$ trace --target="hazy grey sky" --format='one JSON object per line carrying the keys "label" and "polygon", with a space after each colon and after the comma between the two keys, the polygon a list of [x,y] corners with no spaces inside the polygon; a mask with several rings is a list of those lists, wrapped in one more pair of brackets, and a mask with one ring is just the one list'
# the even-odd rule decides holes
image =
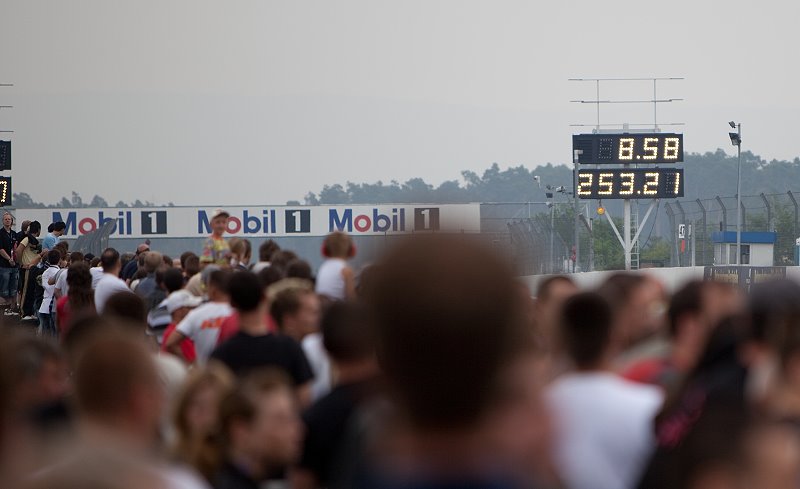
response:
{"label": "hazy grey sky", "polygon": [[[769,159],[800,156],[799,138],[793,135],[800,108],[797,26],[800,1],[665,1],[380,1],[162,0],[124,1],[2,0],[0,7],[0,82],[14,82],[14,88],[0,88],[0,105],[13,104],[15,109],[0,111],[0,128],[13,130],[14,192],[28,192],[38,200],[53,201],[75,189],[86,198],[97,193],[110,199],[172,201],[178,204],[243,204],[284,203],[328,183],[401,180],[420,175],[432,183],[458,178],[461,169],[480,171],[496,161],[502,166],[568,162],[574,123],[594,123],[594,110],[568,100],[594,97],[594,87],[567,81],[570,77],[684,76],[686,81],[663,83],[659,96],[686,98],[659,111],[660,122],[683,122],[687,151],[707,151],[722,147],[730,152],[726,120],[742,120],[744,147]],[[651,107],[615,106],[602,114],[605,122],[650,122]],[[632,84],[611,86],[601,97],[650,98],[650,86]]]}

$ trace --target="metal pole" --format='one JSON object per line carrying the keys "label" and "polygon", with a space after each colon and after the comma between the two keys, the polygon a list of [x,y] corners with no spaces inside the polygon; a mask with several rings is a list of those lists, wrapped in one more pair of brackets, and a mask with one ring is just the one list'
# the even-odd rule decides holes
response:
{"label": "metal pole", "polygon": [[593,219],[586,219],[584,215],[581,215],[580,218],[583,224],[586,229],[589,236],[588,245],[588,271],[590,272],[594,270],[594,246],[593,223]]}
{"label": "metal pole", "polygon": [[582,154],[582,150],[575,150],[573,156],[574,161],[573,184],[574,210],[574,232],[575,260],[573,268],[574,273],[578,271],[578,265],[580,257],[579,228],[580,224],[578,215],[579,213],[579,201],[577,192],[578,184],[578,157]]}
{"label": "metal pole", "polygon": [[623,238],[624,242],[623,246],[624,250],[625,270],[630,271],[631,267],[631,202],[629,199],[625,199],[623,203]]}
{"label": "metal pole", "polygon": [[653,82],[653,100],[654,108],[653,106],[654,112],[654,130],[658,131],[657,118],[657,89],[656,87],[657,81],[654,77]]}
{"label": "metal pole", "polygon": [[595,252],[594,247],[593,221],[591,217],[589,220],[590,239],[589,244],[589,266],[588,264],[589,270],[587,271],[594,271],[594,256]]}
{"label": "metal pole", "polygon": [[703,248],[702,253],[702,261],[703,265],[707,265],[706,255],[707,243],[707,217],[706,210],[700,199],[697,199],[696,202],[698,206],[702,212],[702,225],[703,239],[702,244]]}
{"label": "metal pole", "polygon": [[596,97],[597,105],[596,103],[597,119],[597,123],[596,128],[598,132],[600,129],[600,95],[599,97],[600,89],[600,79],[596,80]]}
{"label": "metal pole", "polygon": [[[676,207],[680,213],[681,219],[678,225],[682,224],[686,225],[687,221],[686,220],[686,216],[681,204],[680,205],[680,201],[676,200],[675,203]],[[686,260],[686,252],[685,247],[683,252],[678,251],[678,266],[685,266]],[[685,240],[684,243],[685,246]]]}
{"label": "metal pole", "polygon": [[551,274],[554,273],[555,266],[554,261],[554,236],[555,232],[554,227],[554,221],[555,203],[551,201],[551,212],[550,235],[550,250],[549,271]]}
{"label": "metal pole", "polygon": [[793,205],[794,209],[793,233],[793,238],[796,238],[797,236],[798,219],[800,218],[800,208],[797,201],[792,192],[793,191],[788,191],[787,193]]}
{"label": "metal pole", "polygon": [[670,262],[670,266],[675,266],[677,259],[677,237],[675,217],[674,213],[669,203],[665,203],[665,211],[668,217],[669,223],[669,233],[671,249]]}
{"label": "metal pole", "polygon": [[737,127],[739,137],[737,147],[737,157],[738,161],[737,168],[737,248],[736,265],[741,265],[741,124],[739,123]]}
{"label": "metal pole", "polygon": [[722,215],[722,227],[721,231],[728,232],[727,210],[720,196],[716,196],[715,199],[720,207]]}

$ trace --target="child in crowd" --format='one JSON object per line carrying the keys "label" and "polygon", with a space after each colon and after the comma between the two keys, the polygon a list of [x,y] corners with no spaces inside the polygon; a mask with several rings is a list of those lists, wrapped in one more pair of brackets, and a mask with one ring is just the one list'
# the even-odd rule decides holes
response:
{"label": "child in crowd", "polygon": [[322,255],[326,258],[318,270],[316,285],[316,293],[333,300],[348,300],[356,297],[354,270],[348,265],[347,261],[355,256],[356,249],[351,237],[344,233],[336,231],[330,234],[325,238],[322,249]]}

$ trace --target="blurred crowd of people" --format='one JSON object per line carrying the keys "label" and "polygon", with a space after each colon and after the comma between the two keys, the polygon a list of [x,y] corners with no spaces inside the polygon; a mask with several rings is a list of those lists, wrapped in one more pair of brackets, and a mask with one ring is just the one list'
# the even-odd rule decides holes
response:
{"label": "blurred crowd of people", "polygon": [[567,276],[546,277],[532,291],[515,276],[509,262],[475,236],[420,235],[401,240],[375,263],[356,271],[350,264],[357,251],[351,237],[337,231],[322,239],[323,263],[315,273],[307,261],[269,240],[259,247],[256,261],[249,240],[224,237],[228,214],[218,209],[211,219],[212,234],[198,255],[188,251],[174,260],[143,244],[132,254],[109,248],[96,258],[68,252],[61,223],[53,223],[47,237],[39,241],[40,223],[29,223],[23,236],[11,231],[13,216],[6,214],[0,236],[0,293],[7,311],[0,341],[0,488],[280,488],[475,489],[794,488],[800,483],[800,285],[786,280],[758,284],[747,294],[725,283],[692,281],[671,292],[648,274],[616,273],[594,289],[582,289]]}

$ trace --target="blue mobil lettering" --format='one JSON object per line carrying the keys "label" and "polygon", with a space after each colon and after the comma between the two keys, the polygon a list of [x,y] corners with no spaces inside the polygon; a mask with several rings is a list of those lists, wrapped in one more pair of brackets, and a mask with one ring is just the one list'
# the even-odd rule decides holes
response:
{"label": "blue mobil lettering", "polygon": [[92,232],[103,226],[107,222],[112,221],[116,223],[111,233],[119,235],[132,235],[132,211],[125,211],[119,210],[116,217],[107,216],[104,211],[98,211],[98,215],[97,219],[86,217],[78,220],[77,213],[73,211],[68,212],[65,219],[60,211],[53,211],[52,217],[53,222],[62,221],[66,224],[65,234],[69,236],[84,235]]}
{"label": "blue mobil lettering", "polygon": [[[276,234],[276,210],[263,209],[261,216],[256,215],[252,215],[246,210],[243,211],[241,218],[232,215],[229,217],[226,231],[230,234]],[[211,233],[210,219],[205,210],[198,210],[198,223],[197,232],[204,235]]]}
{"label": "blue mobil lettering", "polygon": [[344,209],[340,211],[336,209],[329,209],[329,232],[338,231],[345,231],[351,234],[354,230],[360,233],[373,232],[400,232],[405,231],[405,208],[392,208],[390,215],[380,213],[379,209],[373,208],[371,216],[366,214],[353,215],[353,209]]}

